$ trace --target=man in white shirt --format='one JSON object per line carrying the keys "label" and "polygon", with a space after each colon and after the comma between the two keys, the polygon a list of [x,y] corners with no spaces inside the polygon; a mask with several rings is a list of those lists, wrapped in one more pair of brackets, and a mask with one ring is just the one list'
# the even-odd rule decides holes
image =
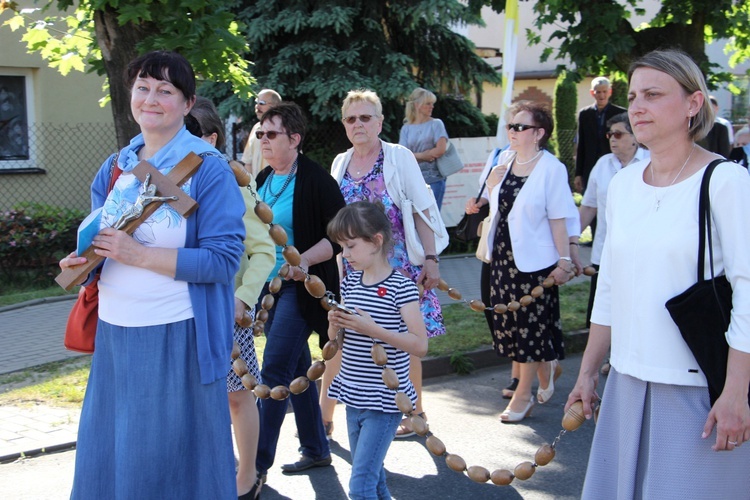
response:
{"label": "man in white shirt", "polygon": [[[253,126],[248,138],[247,143],[242,156],[242,160],[250,174],[254,177],[263,169],[260,145],[260,140],[256,138],[256,133],[260,128],[260,121]],[[279,104],[282,100],[281,96],[275,91],[270,89],[262,89],[256,98],[255,111],[258,121],[266,111]]]}

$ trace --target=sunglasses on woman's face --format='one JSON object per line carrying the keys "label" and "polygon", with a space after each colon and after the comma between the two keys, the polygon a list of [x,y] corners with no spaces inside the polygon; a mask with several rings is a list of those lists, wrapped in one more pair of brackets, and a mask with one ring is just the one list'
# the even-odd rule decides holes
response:
{"label": "sunglasses on woman's face", "polygon": [[282,135],[286,134],[284,132],[270,131],[266,131],[258,130],[260,131],[256,131],[256,137],[260,140],[265,136],[270,140],[274,140],[277,136],[278,135]]}
{"label": "sunglasses on woman's face", "polygon": [[522,132],[526,130],[540,128],[532,125],[511,123],[506,125],[508,131]]}
{"label": "sunglasses on woman's face", "polygon": [[362,114],[364,115],[359,115],[349,116],[342,119],[342,121],[348,124],[354,124],[357,120],[358,119],[363,123],[367,123],[375,116],[367,114]]}
{"label": "sunglasses on woman's face", "polygon": [[606,133],[606,138],[609,139],[613,137],[618,140],[622,138],[625,135],[630,135],[626,132],[618,131],[611,131]]}

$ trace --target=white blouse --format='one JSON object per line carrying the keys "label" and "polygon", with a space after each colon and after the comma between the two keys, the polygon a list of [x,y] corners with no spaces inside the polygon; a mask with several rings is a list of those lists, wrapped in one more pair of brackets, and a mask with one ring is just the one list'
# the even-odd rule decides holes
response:
{"label": "white blouse", "polygon": [[[656,187],[646,184],[642,178],[650,160],[645,160],[620,171],[610,182],[606,211],[608,233],[605,242],[591,322],[612,327],[611,363],[619,372],[650,382],[706,387],[705,377],[664,305],[667,300],[681,293],[696,282],[698,243],[698,199],[704,168],[683,181],[669,187]],[[733,288],[733,307],[730,324],[726,337],[730,346],[745,353],[750,351],[750,232],[746,216],[750,211],[750,178],[741,166],[727,162],[718,166],[711,176],[710,191],[715,275],[726,274]],[[706,276],[710,278],[710,268],[706,262]]]}

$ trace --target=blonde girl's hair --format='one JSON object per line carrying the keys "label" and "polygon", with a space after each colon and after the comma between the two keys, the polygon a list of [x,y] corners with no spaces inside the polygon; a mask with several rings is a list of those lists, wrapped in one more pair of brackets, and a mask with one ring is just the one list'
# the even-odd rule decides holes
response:
{"label": "blonde girl's hair", "polygon": [[423,88],[417,87],[410,95],[406,105],[404,123],[411,124],[415,123],[417,119],[417,109],[423,104],[436,102],[436,98],[435,94]]}

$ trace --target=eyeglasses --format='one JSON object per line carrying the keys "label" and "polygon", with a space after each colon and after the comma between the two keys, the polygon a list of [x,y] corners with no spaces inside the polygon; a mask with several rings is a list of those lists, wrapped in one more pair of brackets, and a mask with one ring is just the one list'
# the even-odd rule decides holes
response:
{"label": "eyeglasses", "polygon": [[613,137],[618,140],[622,138],[625,135],[631,135],[627,132],[617,131],[606,132],[606,138],[609,139]]}
{"label": "eyeglasses", "polygon": [[511,123],[506,125],[508,131],[522,132],[526,130],[539,128],[539,127],[531,125],[523,124],[517,124]]}
{"label": "eyeglasses", "polygon": [[256,132],[255,136],[256,134],[257,139],[261,140],[265,136],[270,140],[274,140],[277,136],[278,135],[289,135],[288,133],[275,131],[264,131],[260,130]]}
{"label": "eyeglasses", "polygon": [[367,123],[374,117],[373,115],[363,114],[364,115],[359,115],[349,116],[342,119],[342,121],[348,124],[354,124],[358,118],[362,123]]}

